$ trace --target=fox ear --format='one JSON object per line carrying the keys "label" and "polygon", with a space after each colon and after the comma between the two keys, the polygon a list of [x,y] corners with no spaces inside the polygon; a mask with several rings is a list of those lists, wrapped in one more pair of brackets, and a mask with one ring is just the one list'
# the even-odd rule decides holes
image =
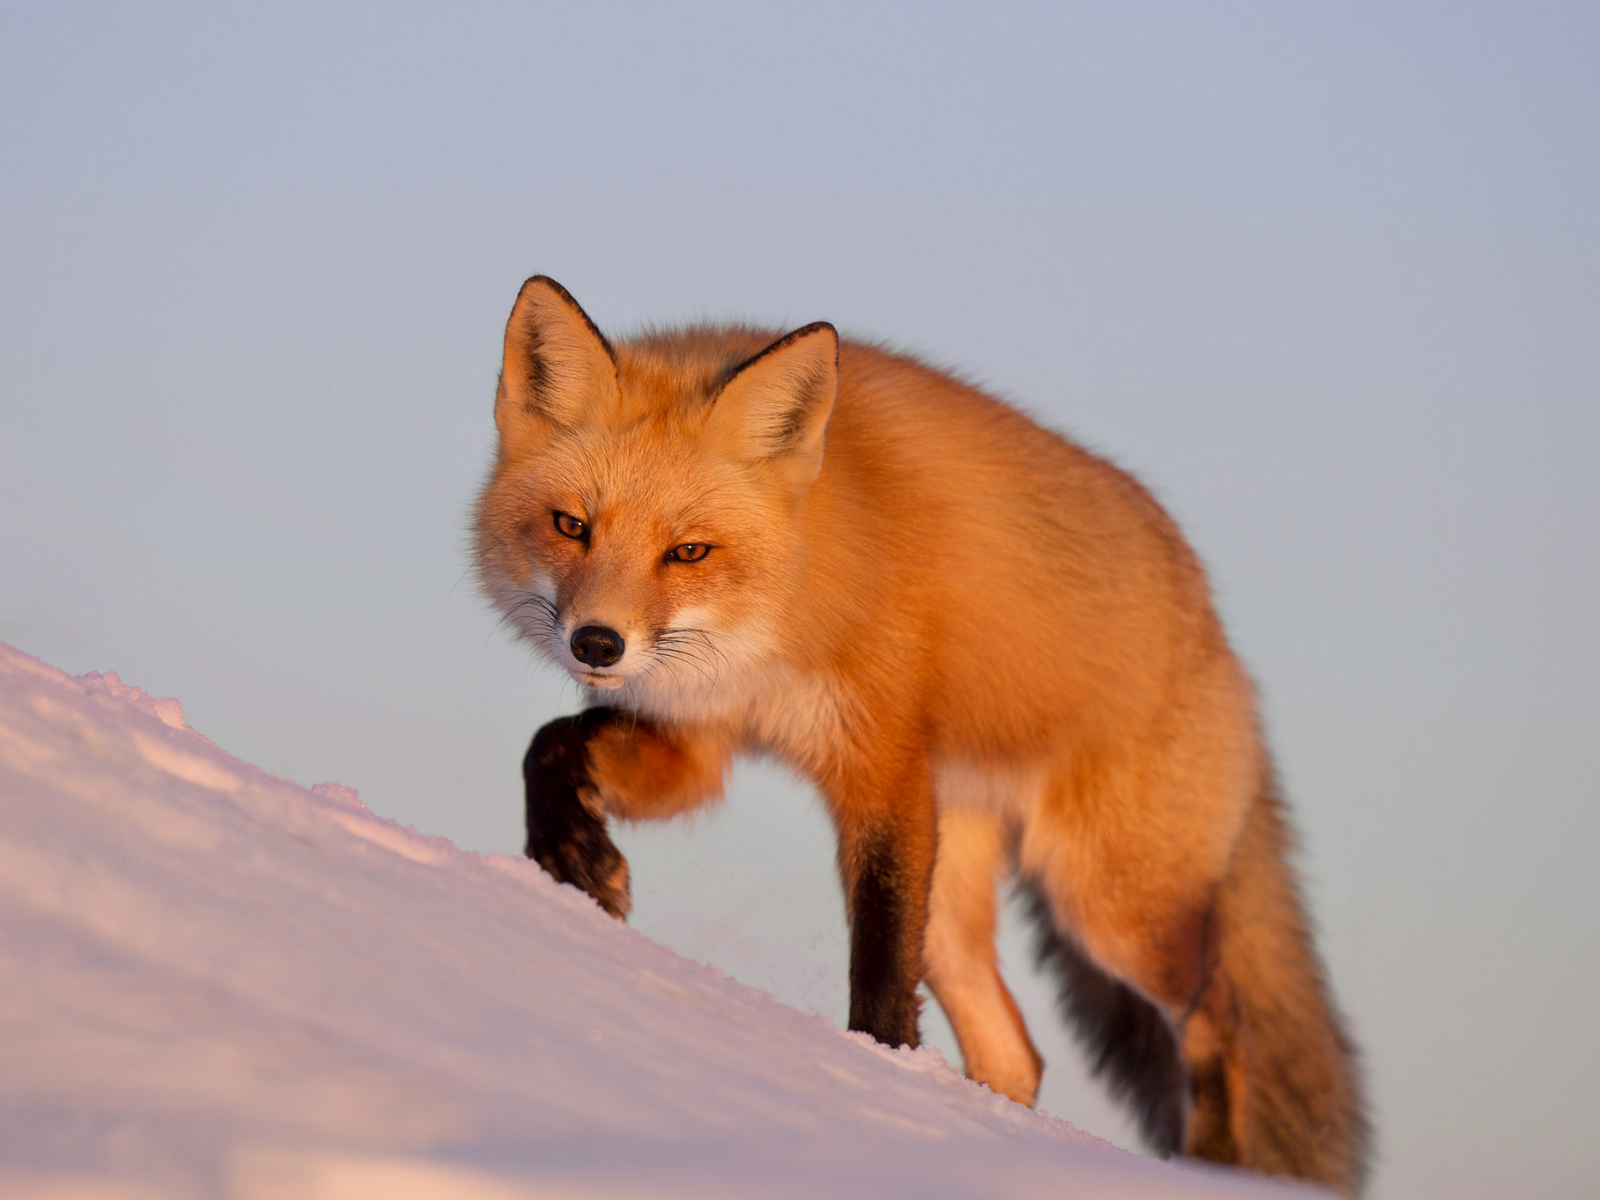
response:
{"label": "fox ear", "polygon": [[798,487],[813,483],[821,466],[825,433],[838,391],[838,336],[832,324],[817,321],[785,336],[742,365],[716,395],[707,425],[708,433],[736,457],[748,461],[769,461],[784,471]]}
{"label": "fox ear", "polygon": [[585,312],[560,284],[545,276],[534,276],[523,284],[506,327],[503,363],[494,416],[503,444],[509,447],[549,431],[550,427],[569,427],[581,423],[587,413],[617,398],[618,386],[614,351]]}

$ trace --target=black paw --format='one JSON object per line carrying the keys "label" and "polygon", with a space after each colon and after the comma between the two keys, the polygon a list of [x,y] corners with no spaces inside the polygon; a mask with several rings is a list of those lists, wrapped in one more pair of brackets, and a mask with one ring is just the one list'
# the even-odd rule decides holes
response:
{"label": "black paw", "polygon": [[587,745],[591,735],[614,716],[614,710],[601,708],[550,722],[536,733],[523,764],[526,793],[527,839],[524,852],[557,880],[575,885],[590,894],[611,916],[624,919],[630,908],[628,863],[608,835],[588,771]]}

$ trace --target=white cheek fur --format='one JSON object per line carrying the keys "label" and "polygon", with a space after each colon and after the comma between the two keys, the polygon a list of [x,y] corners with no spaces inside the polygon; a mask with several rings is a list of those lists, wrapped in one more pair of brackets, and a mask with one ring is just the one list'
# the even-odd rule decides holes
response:
{"label": "white cheek fur", "polygon": [[560,657],[555,648],[561,624],[554,598],[554,583],[546,576],[534,573],[525,584],[517,585],[503,577],[491,577],[484,580],[484,591],[509,625],[523,638],[558,661]]}

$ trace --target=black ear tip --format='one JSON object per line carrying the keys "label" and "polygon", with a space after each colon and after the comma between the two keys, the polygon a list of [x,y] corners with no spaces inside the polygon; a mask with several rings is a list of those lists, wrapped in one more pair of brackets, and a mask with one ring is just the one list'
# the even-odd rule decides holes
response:
{"label": "black ear tip", "polygon": [[790,336],[789,340],[794,341],[820,336],[830,348],[837,368],[841,340],[837,330],[832,323],[825,321],[817,321],[803,327]]}
{"label": "black ear tip", "polygon": [[519,290],[519,296],[527,294],[530,290],[540,287],[553,291],[571,302],[572,297],[560,283],[547,275],[537,274],[526,279]]}
{"label": "black ear tip", "polygon": [[541,313],[548,313],[548,298],[535,299],[535,294],[541,290],[554,295],[571,313],[576,315],[599,342],[615,367],[616,357],[615,350],[608,339],[604,336],[588,314],[567,289],[551,277],[540,274],[528,278],[521,287],[512,311],[512,320],[516,322],[518,313],[524,313],[531,319],[538,320]]}
{"label": "black ear tip", "polygon": [[825,332],[832,347],[834,357],[837,362],[840,339],[834,326],[828,321],[817,321],[796,329],[786,334],[741,365],[735,373],[747,369],[756,363],[812,337]]}
{"label": "black ear tip", "polygon": [[829,321],[816,321],[793,330],[768,347],[758,358],[822,334],[826,335],[832,342],[836,350],[840,340],[837,330]]}

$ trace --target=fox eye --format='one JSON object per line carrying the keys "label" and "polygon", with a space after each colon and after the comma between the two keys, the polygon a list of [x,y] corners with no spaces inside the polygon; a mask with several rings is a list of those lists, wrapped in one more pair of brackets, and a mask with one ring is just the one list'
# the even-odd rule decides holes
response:
{"label": "fox eye", "polygon": [[563,536],[577,540],[583,540],[587,535],[587,526],[585,522],[564,512],[556,511],[554,515],[554,525]]}
{"label": "fox eye", "polygon": [[682,562],[695,562],[705,558],[711,549],[711,545],[704,543],[691,543],[675,546],[668,554],[668,560]]}

